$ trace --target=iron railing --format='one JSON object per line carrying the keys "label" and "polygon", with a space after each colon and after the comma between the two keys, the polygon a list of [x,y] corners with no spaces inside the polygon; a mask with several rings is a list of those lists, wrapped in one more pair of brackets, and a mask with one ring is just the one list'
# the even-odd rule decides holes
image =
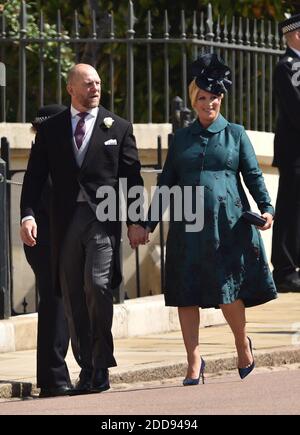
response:
{"label": "iron railing", "polygon": [[[96,11],[92,11],[90,34],[85,34],[75,10],[72,33],[63,24],[63,18],[58,10],[55,35],[50,36],[46,33],[43,12],[40,13],[38,36],[30,36],[27,21],[26,3],[21,1],[20,26],[17,34],[11,35],[6,24],[5,11],[0,16],[0,51],[1,61],[6,63],[7,56],[13,52],[18,53],[18,65],[8,65],[8,85],[12,79],[14,70],[18,67],[19,83],[19,99],[12,97],[12,87],[8,96],[7,118],[13,121],[25,122],[32,119],[37,107],[53,102],[55,98],[58,104],[67,99],[64,83],[64,62],[67,56],[72,63],[83,61],[90,63],[99,69],[104,86],[102,100],[106,107],[133,122],[170,122],[170,101],[178,94],[182,95],[184,107],[188,105],[187,90],[188,63],[197,57],[199,52],[216,51],[232,69],[233,87],[223,106],[224,115],[231,121],[243,124],[250,130],[273,131],[275,112],[274,111],[272,75],[275,63],[283,52],[277,24],[275,21],[253,20],[233,17],[230,24],[226,16],[220,17],[214,22],[211,4],[205,13],[195,11],[190,14],[180,11],[180,29],[170,28],[169,15],[167,10],[162,15],[160,29],[153,28],[151,10],[148,13],[142,36],[136,33],[136,21],[132,2],[129,1],[127,22],[121,30],[115,26],[115,18],[113,12],[105,14],[105,20],[99,21]],[[46,57],[47,48],[51,45],[54,51],[52,64]],[[32,68],[33,56],[38,58],[36,70]],[[51,80],[56,82],[51,88]],[[53,94],[47,93],[50,87]],[[121,73],[122,79],[116,80]]]}

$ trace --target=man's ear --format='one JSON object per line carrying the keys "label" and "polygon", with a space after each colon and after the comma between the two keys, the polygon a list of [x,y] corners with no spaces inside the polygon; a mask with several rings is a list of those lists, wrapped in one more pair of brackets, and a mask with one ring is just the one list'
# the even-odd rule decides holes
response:
{"label": "man's ear", "polygon": [[73,94],[72,86],[69,84],[67,84],[66,88],[68,93],[72,96]]}

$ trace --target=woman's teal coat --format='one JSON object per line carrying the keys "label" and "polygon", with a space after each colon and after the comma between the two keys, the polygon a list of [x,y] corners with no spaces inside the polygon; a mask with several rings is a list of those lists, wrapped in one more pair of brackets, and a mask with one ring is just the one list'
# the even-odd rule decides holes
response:
{"label": "woman's teal coat", "polygon": [[[276,289],[271,275],[259,230],[241,218],[243,211],[251,210],[240,179],[241,174],[247,187],[261,212],[274,212],[253,148],[244,128],[239,125],[230,123],[220,114],[217,119],[205,130],[197,119],[189,127],[178,130],[170,147],[164,167],[158,183],[159,186],[194,186],[193,195],[198,195],[195,186],[204,186],[204,225],[202,231],[192,232],[186,231],[186,221],[171,221],[168,236],[166,250],[166,271],[165,296],[166,306],[185,306],[216,307],[220,304],[231,303],[238,299],[242,299],[246,306],[260,305],[276,297]],[[153,230],[158,222],[149,217],[148,224]]]}

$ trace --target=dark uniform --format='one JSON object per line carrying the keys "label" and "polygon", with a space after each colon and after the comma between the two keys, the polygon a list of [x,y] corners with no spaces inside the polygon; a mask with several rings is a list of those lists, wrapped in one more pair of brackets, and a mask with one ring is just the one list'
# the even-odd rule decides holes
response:
{"label": "dark uniform", "polygon": [[[280,174],[273,231],[272,252],[271,260],[274,268],[273,275],[278,291],[300,291],[300,282],[298,270],[300,266],[300,76],[300,57],[292,48],[288,47],[284,55],[276,66],[274,76],[274,83],[275,97],[278,109],[278,116],[275,133],[273,166],[278,167]],[[300,29],[300,14],[281,23],[280,27],[283,34]]]}

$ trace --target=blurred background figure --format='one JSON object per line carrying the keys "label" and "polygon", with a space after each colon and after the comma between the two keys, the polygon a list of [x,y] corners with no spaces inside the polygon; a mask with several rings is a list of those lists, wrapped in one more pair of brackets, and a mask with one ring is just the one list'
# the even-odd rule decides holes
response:
{"label": "blurred background figure", "polygon": [[[67,323],[64,312],[62,299],[58,291],[54,288],[51,274],[51,256],[49,216],[51,197],[51,180],[49,179],[44,189],[42,197],[35,211],[35,218],[38,224],[38,232],[35,247],[30,247],[24,244],[24,250],[26,258],[34,273],[39,297],[38,316],[37,359],[37,385],[40,389],[40,397],[48,397],[64,395],[68,393],[71,387],[71,383],[67,367],[65,361],[65,357],[67,353],[69,341],[69,335]],[[66,106],[55,104],[42,107],[38,110],[36,118],[32,121],[32,130],[36,133],[40,125],[43,121],[67,108]]]}
{"label": "blurred background figure", "polygon": [[286,52],[275,67],[274,78],[274,90],[278,113],[275,133],[273,166],[279,167],[279,181],[274,222],[271,260],[274,268],[273,275],[278,292],[300,292],[300,279],[299,275],[300,259],[300,130],[299,116],[300,110],[300,81],[299,77],[300,63],[300,13],[280,23],[279,28],[286,40],[287,46]]}

